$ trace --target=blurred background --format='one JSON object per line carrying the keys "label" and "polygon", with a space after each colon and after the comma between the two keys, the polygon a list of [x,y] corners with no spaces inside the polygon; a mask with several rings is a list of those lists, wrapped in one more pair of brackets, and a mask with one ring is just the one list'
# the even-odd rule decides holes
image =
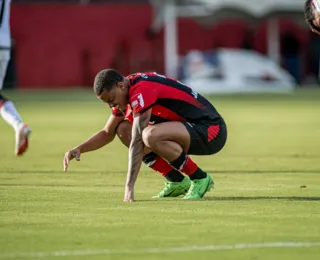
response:
{"label": "blurred background", "polygon": [[263,91],[274,92],[290,91],[296,86],[319,86],[319,55],[320,51],[319,36],[311,33],[303,19],[304,0],[267,0],[263,1],[249,0],[64,0],[13,0],[11,11],[11,26],[13,42],[12,57],[5,82],[5,88],[51,88],[91,86],[95,75],[99,70],[110,67],[117,69],[125,75],[139,71],[155,71],[184,80],[200,91],[209,93],[222,92],[259,92]]}

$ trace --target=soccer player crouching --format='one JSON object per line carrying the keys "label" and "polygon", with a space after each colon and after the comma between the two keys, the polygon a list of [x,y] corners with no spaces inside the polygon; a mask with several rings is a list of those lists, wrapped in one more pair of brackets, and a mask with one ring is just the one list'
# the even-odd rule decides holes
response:
{"label": "soccer player crouching", "polygon": [[[225,145],[227,138],[227,128],[223,119],[211,103],[205,98],[177,80],[154,73],[138,73],[125,77],[115,70],[111,69],[101,70],[96,76],[94,83],[94,92],[99,99],[108,104],[113,111],[104,129],[93,136],[85,142],[65,154],[64,161],[64,170],[66,171],[70,161],[74,158],[80,161],[80,154],[86,152],[98,149],[112,141],[117,131],[120,138],[125,145],[129,146],[129,162],[125,190],[124,201],[134,201],[134,185],[140,169],[142,161],[155,170],[160,172],[167,180],[165,187],[155,198],[172,197],[184,195],[183,199],[198,199],[203,197],[214,185],[212,178],[191,159],[188,155],[210,155],[219,152]],[[130,120],[124,121],[125,117]]]}

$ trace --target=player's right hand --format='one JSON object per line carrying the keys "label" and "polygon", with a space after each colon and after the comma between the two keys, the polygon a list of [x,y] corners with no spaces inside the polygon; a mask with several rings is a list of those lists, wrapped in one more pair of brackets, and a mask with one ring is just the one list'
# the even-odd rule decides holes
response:
{"label": "player's right hand", "polygon": [[66,172],[68,168],[68,166],[71,160],[75,158],[78,161],[80,161],[80,155],[81,153],[79,148],[75,148],[77,149],[73,149],[65,153],[63,164],[64,170],[64,172]]}

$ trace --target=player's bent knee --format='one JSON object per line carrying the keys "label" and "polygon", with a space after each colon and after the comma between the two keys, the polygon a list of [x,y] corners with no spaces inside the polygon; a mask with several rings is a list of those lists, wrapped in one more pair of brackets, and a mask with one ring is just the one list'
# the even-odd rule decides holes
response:
{"label": "player's bent knee", "polygon": [[131,131],[132,125],[127,121],[122,121],[118,126],[116,132],[116,133],[118,137],[121,141],[122,143],[128,147],[129,147],[131,140]]}
{"label": "player's bent knee", "polygon": [[159,142],[161,137],[160,134],[159,130],[158,130],[157,126],[149,126],[143,130],[142,135],[143,141],[146,146],[150,148],[155,147],[156,143]]}

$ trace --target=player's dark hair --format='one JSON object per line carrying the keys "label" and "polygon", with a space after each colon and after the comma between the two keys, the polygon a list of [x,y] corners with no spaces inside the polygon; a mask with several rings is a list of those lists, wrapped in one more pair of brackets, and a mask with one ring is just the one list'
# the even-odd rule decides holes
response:
{"label": "player's dark hair", "polygon": [[312,0],[306,0],[305,5],[305,12],[304,10],[305,19],[310,28],[318,32],[320,32],[320,28],[316,27],[313,22],[315,18],[314,12],[314,8],[312,6]]}
{"label": "player's dark hair", "polygon": [[93,87],[94,91],[97,96],[101,95],[101,93],[105,90],[109,90],[113,88],[118,82],[122,82],[124,79],[123,75],[117,71],[113,69],[107,69],[100,71],[96,76],[94,81],[94,85]]}

